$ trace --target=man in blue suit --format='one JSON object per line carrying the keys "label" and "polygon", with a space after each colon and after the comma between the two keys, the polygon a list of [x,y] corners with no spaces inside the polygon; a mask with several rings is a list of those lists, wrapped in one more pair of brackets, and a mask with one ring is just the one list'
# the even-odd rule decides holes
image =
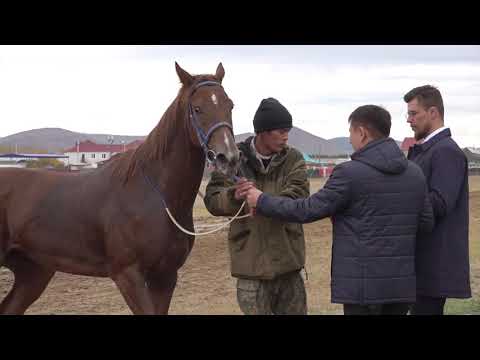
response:
{"label": "man in blue suit", "polygon": [[426,315],[443,315],[446,298],[471,298],[469,263],[469,215],[468,162],[463,152],[451,137],[450,129],[444,126],[444,109],[442,97],[438,89],[429,85],[413,88],[403,97],[408,106],[407,121],[410,125],[418,143],[409,149],[408,159],[413,161],[421,167],[427,180],[429,195],[435,217],[435,227],[432,233],[424,235],[418,239],[416,260],[417,276],[417,300],[410,310],[411,314]]}

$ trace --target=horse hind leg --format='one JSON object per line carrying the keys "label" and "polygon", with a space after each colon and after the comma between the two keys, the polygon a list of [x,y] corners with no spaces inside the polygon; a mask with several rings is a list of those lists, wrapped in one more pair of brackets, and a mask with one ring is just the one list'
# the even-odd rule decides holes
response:
{"label": "horse hind leg", "polygon": [[18,315],[22,314],[38,299],[45,289],[53,276],[55,272],[35,263],[27,258],[19,254],[13,254],[7,257],[6,261],[9,268],[13,271],[15,278],[14,283],[12,288],[0,305],[0,314],[14,314]]}
{"label": "horse hind leg", "polygon": [[176,286],[177,280],[177,270],[170,272],[161,272],[150,274],[147,279],[149,288],[155,308],[155,313],[158,315],[167,315],[169,310],[172,297]]}

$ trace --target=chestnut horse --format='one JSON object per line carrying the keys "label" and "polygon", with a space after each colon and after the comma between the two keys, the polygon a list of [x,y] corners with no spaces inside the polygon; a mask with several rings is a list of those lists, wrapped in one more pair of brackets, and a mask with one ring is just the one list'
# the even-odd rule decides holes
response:
{"label": "chestnut horse", "polygon": [[7,266],[14,274],[15,280],[12,288],[0,305],[0,314],[22,314],[41,295],[56,271],[96,277],[111,277],[134,314],[167,314],[177,279],[177,271],[185,262],[193,246],[194,237],[180,232],[168,217],[165,210],[167,206],[181,226],[193,231],[192,209],[202,178],[206,157],[217,169],[227,176],[233,176],[238,167],[239,153],[234,140],[232,126],[232,103],[221,84],[225,71],[220,62],[215,75],[191,75],[175,63],[177,73],[182,85],[176,98],[143,143],[136,150],[117,155],[101,168],[79,173],[61,173],[29,169],[0,169],[0,266]]}

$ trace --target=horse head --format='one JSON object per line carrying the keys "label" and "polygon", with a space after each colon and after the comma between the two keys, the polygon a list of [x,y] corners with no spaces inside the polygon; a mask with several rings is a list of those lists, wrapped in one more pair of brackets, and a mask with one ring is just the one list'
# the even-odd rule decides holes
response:
{"label": "horse head", "polygon": [[186,90],[188,113],[188,125],[194,145],[202,148],[208,162],[215,166],[216,170],[231,178],[238,171],[239,163],[240,153],[235,143],[233,132],[232,119],[232,110],[234,105],[232,101],[228,96],[221,84],[225,73],[221,62],[218,66],[215,75],[199,75],[193,76],[183,69],[175,62],[177,75]]}

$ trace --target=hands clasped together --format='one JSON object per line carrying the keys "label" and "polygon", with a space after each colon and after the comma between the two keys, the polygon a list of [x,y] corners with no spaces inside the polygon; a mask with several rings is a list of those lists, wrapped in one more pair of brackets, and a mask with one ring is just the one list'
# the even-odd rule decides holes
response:
{"label": "hands clasped together", "polygon": [[242,177],[235,185],[235,192],[234,196],[236,200],[246,200],[248,205],[250,209],[250,213],[255,216],[255,207],[256,209],[258,199],[262,192],[256,188],[253,182],[249,181],[245,178]]}

